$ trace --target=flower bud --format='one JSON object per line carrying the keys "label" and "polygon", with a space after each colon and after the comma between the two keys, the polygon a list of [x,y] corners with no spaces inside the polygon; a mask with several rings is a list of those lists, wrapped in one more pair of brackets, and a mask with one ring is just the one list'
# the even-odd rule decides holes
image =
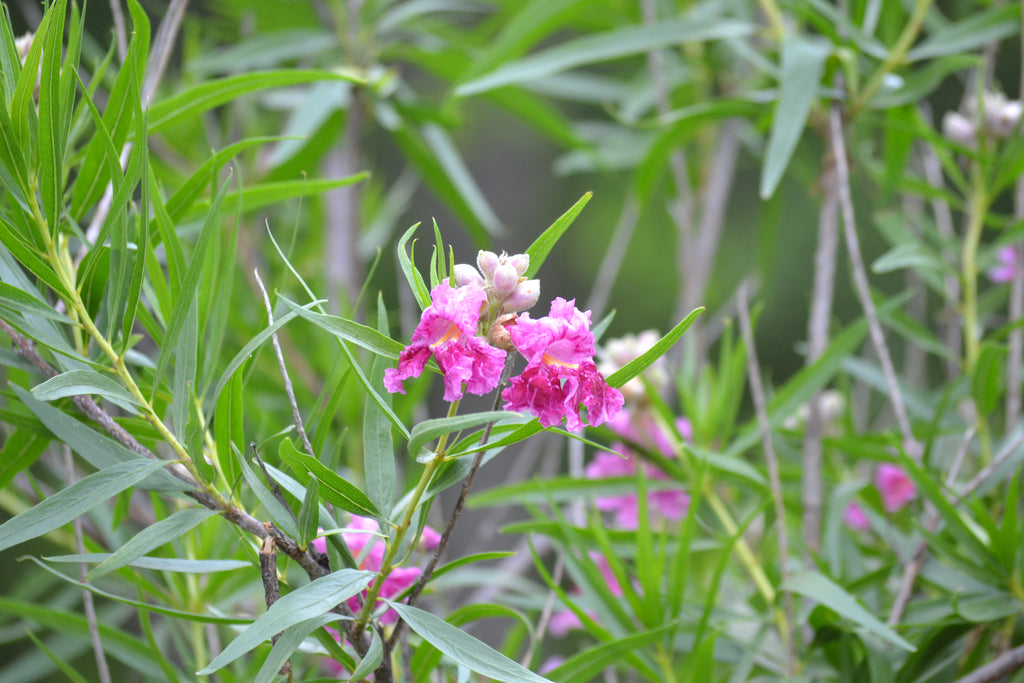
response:
{"label": "flower bud", "polygon": [[970,120],[957,112],[947,112],[943,118],[942,128],[944,136],[950,141],[963,146],[972,147],[976,144],[977,131],[974,123]]}
{"label": "flower bud", "polygon": [[1022,104],[1018,101],[1008,101],[1003,103],[991,112],[986,112],[986,117],[989,129],[996,137],[1006,137],[1013,134],[1017,129],[1022,113]]}
{"label": "flower bud", "polygon": [[508,264],[501,264],[494,270],[492,281],[493,291],[498,300],[503,299],[512,293],[516,288],[519,282],[519,276],[514,267]]}
{"label": "flower bud", "polygon": [[476,268],[469,264],[455,264],[453,271],[454,282],[458,286],[464,286],[472,284],[482,287],[484,286],[484,280]]}
{"label": "flower bud", "polygon": [[512,351],[514,347],[508,327],[515,324],[516,318],[515,314],[502,314],[496,321],[489,331],[488,336],[488,342],[493,346],[508,351]]}
{"label": "flower bud", "polygon": [[539,280],[533,279],[521,282],[516,286],[514,290],[505,300],[501,309],[508,312],[514,312],[527,310],[536,304],[540,295],[540,285]]}
{"label": "flower bud", "polygon": [[478,268],[486,280],[490,280],[499,264],[498,256],[493,252],[481,250],[478,254],[477,261]]}
{"label": "flower bud", "polygon": [[518,254],[507,257],[506,262],[513,267],[514,267],[519,276],[525,276],[527,270],[530,262],[529,255],[525,254]]}
{"label": "flower bud", "polygon": [[33,42],[34,37],[34,33],[28,32],[15,40],[15,46],[22,63],[24,63],[26,59]]}

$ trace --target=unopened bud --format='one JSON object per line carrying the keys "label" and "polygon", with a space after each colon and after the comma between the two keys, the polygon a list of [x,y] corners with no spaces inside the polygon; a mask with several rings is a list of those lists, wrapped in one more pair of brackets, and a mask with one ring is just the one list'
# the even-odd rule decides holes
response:
{"label": "unopened bud", "polygon": [[540,285],[539,280],[534,279],[521,282],[516,286],[514,290],[505,300],[502,307],[503,311],[514,312],[527,310],[536,304],[540,295]]}
{"label": "unopened bud", "polygon": [[491,345],[495,347],[510,351],[514,348],[508,327],[515,324],[516,318],[515,314],[504,314],[499,316],[494,324],[491,328],[488,335],[488,340]]}
{"label": "unopened bud", "polygon": [[498,299],[503,299],[512,293],[519,282],[519,276],[514,267],[508,264],[502,264],[495,269],[492,280],[493,292]]}
{"label": "unopened bud", "polygon": [[943,118],[942,128],[944,136],[950,141],[963,146],[972,147],[976,144],[977,134],[975,124],[967,118],[957,112],[947,112]]}
{"label": "unopened bud", "polygon": [[1007,101],[986,116],[992,133],[998,137],[1006,137],[1013,134],[1016,131],[1022,115],[1022,105],[1020,101]]}
{"label": "unopened bud", "polygon": [[28,32],[15,40],[15,47],[22,63],[24,63],[26,59],[34,38],[34,33]]}
{"label": "unopened bud", "polygon": [[495,271],[499,264],[498,256],[493,252],[481,250],[478,254],[477,263],[479,269],[485,279],[488,280],[492,278]]}
{"label": "unopened bud", "polygon": [[453,271],[454,280],[457,286],[464,286],[474,284],[481,287],[484,287],[484,280],[476,268],[469,264],[455,264]]}
{"label": "unopened bud", "polygon": [[530,260],[528,254],[517,254],[508,257],[506,262],[510,265],[515,268],[519,276],[525,276],[526,272],[529,267]]}

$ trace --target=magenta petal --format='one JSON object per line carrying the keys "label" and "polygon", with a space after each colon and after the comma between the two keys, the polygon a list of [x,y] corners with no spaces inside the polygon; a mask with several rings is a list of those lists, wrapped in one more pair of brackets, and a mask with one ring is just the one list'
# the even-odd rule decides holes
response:
{"label": "magenta petal", "polygon": [[884,463],[879,466],[876,472],[875,483],[881,495],[886,512],[893,513],[899,510],[916,497],[916,487],[902,468],[892,464]]}
{"label": "magenta petal", "polygon": [[384,379],[384,384],[387,390],[392,393],[405,393],[402,381],[411,377],[419,377],[423,370],[430,355],[430,348],[424,343],[415,343],[408,346],[401,352],[397,369],[389,368],[385,370]]}
{"label": "magenta petal", "polygon": [[621,410],[624,404],[624,397],[618,390],[610,387],[599,373],[591,360],[581,364],[579,369],[581,401],[588,411],[588,421],[590,425],[597,426],[607,421]]}
{"label": "magenta petal", "polygon": [[502,392],[505,410],[529,412],[535,415],[543,426],[548,427],[559,425],[564,415],[564,394],[559,379],[547,371],[548,366],[541,365],[527,368],[521,375],[512,379],[508,388]]}

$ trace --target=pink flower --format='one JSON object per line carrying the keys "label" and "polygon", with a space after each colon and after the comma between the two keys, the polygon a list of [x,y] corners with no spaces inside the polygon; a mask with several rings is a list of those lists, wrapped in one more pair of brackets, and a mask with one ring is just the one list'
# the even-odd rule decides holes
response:
{"label": "pink flower", "polygon": [[858,504],[851,502],[844,512],[843,519],[847,526],[852,530],[858,532],[862,532],[867,531],[870,527],[870,521],[864,511]]}
{"label": "pink flower", "polygon": [[1004,283],[1012,281],[1017,271],[1017,266],[1021,247],[1018,245],[1011,245],[1000,249],[997,253],[997,264],[988,270],[988,278],[995,283]]}
{"label": "pink flower", "polygon": [[887,513],[893,513],[899,510],[916,497],[916,488],[914,484],[906,474],[903,469],[895,465],[886,463],[879,466],[876,472],[875,483],[882,497],[883,505]]}
{"label": "pink flower", "polygon": [[404,393],[403,380],[421,375],[428,359],[433,355],[443,373],[445,388],[444,399],[450,402],[462,399],[464,383],[467,392],[478,395],[485,395],[497,386],[503,369],[506,352],[491,346],[477,334],[481,308],[487,301],[487,293],[475,283],[452,289],[446,278],[431,291],[432,304],[423,311],[420,322],[412,335],[412,343],[401,352],[397,369],[390,368],[385,371],[384,384],[390,393]]}
{"label": "pink flower", "polygon": [[587,419],[590,425],[598,425],[611,419],[622,407],[624,400],[621,392],[608,386],[594,364],[594,338],[590,328],[590,313],[578,311],[573,302],[557,298],[552,302],[549,315],[535,320],[525,313],[519,316],[516,323],[509,330],[512,343],[527,360],[527,367],[502,394],[506,410],[518,411],[523,410],[533,413],[544,427],[556,426],[566,417],[568,430],[580,431],[585,425],[580,415],[581,403],[587,410]]}

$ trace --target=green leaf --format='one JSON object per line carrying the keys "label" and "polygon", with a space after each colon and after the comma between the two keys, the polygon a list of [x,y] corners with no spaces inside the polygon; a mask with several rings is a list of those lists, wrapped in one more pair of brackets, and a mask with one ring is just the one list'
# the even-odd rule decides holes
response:
{"label": "green leaf", "polygon": [[[325,614],[294,624],[283,631],[261,667],[253,683],[272,683],[288,659],[302,644],[309,634],[324,626],[345,619],[341,614]],[[359,680],[352,676],[352,680]],[[376,636],[376,630],[372,631]]]}
{"label": "green leaf", "polygon": [[560,683],[582,683],[593,680],[605,668],[622,660],[623,655],[642,649],[664,638],[666,633],[679,626],[672,623],[644,632],[603,643],[574,655],[549,673],[552,678]]}
{"label": "green leaf", "polygon": [[772,196],[779,183],[802,134],[811,108],[817,97],[826,59],[831,54],[831,46],[824,42],[789,33],[783,40],[781,51],[781,69],[779,93],[763,164],[760,188],[760,197],[765,200]]}
{"label": "green leaf", "polygon": [[542,233],[540,234],[525,252],[530,257],[529,266],[525,274],[526,278],[532,278],[540,269],[551,250],[587,204],[593,196],[593,192],[587,192],[567,211]]}
{"label": "green leaf", "polygon": [[[92,466],[102,470],[116,463],[139,462],[142,456],[130,451],[119,443],[86,426],[52,406],[33,397],[31,393],[16,385],[9,385],[18,398],[43,424],[58,439],[69,446]],[[140,483],[138,487],[166,491],[189,491],[189,486],[165,469],[161,469]]]}
{"label": "green leaf", "polygon": [[[250,213],[262,208],[280,203],[290,199],[308,197],[360,182],[370,177],[369,172],[360,172],[345,177],[333,179],[310,179],[268,182],[246,187],[238,192],[228,193],[223,200],[225,206],[240,205],[242,213]],[[185,214],[184,221],[193,220],[207,214],[212,208],[205,201],[195,202],[193,209]]]}
{"label": "green leaf", "polygon": [[490,552],[479,553],[460,558],[439,567],[434,571],[433,576],[435,579],[468,564],[497,559],[503,559],[515,556],[517,552],[511,551],[492,551]]}
{"label": "green leaf", "polygon": [[360,662],[358,666],[351,676],[351,680],[358,681],[363,679],[374,672],[379,666],[383,659],[383,644],[377,629],[371,629],[372,638],[370,646]]}
{"label": "green leaf", "polygon": [[370,517],[387,523],[387,519],[362,491],[315,458],[299,451],[289,438],[281,441],[280,456],[299,472],[307,472],[317,479],[322,487],[320,494],[324,500],[348,512],[365,517]]}
{"label": "green leaf", "polygon": [[291,509],[275,496],[263,479],[264,474],[262,470],[258,475],[240,451],[234,450],[242,475],[249,487],[256,496],[275,524],[289,536],[295,538],[299,536],[296,519]]}
{"label": "green leaf", "polygon": [[494,71],[456,87],[456,96],[468,96],[497,88],[531,81],[589,64],[607,61],[675,45],[726,38],[737,38],[753,33],[754,27],[750,24],[729,19],[680,17],[672,20],[665,20],[653,25],[634,25],[572,39],[557,46],[540,51],[517,61],[507,62]]}
{"label": "green leaf", "polygon": [[4,490],[17,474],[34,464],[49,445],[50,439],[23,429],[16,429],[7,438],[0,453],[0,490]]}
{"label": "green leaf", "polygon": [[0,551],[40,536],[59,528],[165,466],[166,462],[139,459],[133,461],[116,464],[86,477],[72,485],[55,493],[28,510],[17,515],[0,526]]}
{"label": "green leaf", "polygon": [[203,82],[152,106],[150,110],[150,132],[156,132],[167,126],[233,100],[242,95],[260,90],[289,86],[318,81],[335,80],[363,84],[364,80],[357,75],[339,70],[335,71],[296,69],[287,69],[249,73]]}
{"label": "green leaf", "polygon": [[0,282],[0,306],[10,309],[27,316],[38,316],[63,323],[72,324],[71,319],[48,304],[35,296],[5,282]]}
{"label": "green leaf", "polygon": [[85,395],[99,395],[118,404],[141,405],[117,380],[92,370],[79,369],[69,371],[53,377],[32,388],[32,395],[40,401],[51,401],[70,396]]}
{"label": "green leaf", "polygon": [[800,570],[793,573],[783,582],[782,589],[802,595],[831,609],[841,616],[851,621],[860,627],[890,643],[911,652],[916,651],[915,647],[897,634],[874,616],[852,595],[824,575],[813,571]]}
{"label": "green leaf", "polygon": [[408,625],[417,634],[455,662],[474,672],[495,680],[510,683],[542,683],[549,680],[532,672],[461,630],[428,612],[396,602],[384,600]]}
{"label": "green leaf", "polygon": [[431,305],[430,293],[420,273],[416,269],[411,257],[405,250],[405,245],[411,237],[420,224],[418,222],[407,230],[398,243],[397,251],[400,267],[421,309],[425,309]]}
{"label": "green leaf", "polygon": [[51,15],[50,28],[45,37],[39,88],[39,126],[38,133],[40,186],[43,206],[51,235],[57,234],[62,208],[63,182],[63,156],[65,135],[61,120],[60,74],[66,6],[66,0],[57,0],[50,5],[47,14]]}
{"label": "green leaf", "polygon": [[59,670],[67,676],[74,683],[88,683],[86,679],[75,669],[69,664],[65,662],[49,648],[29,630],[27,635],[37,647],[45,653]]}
{"label": "green leaf", "polygon": [[989,415],[994,413],[998,407],[1006,384],[1006,362],[1008,351],[1006,346],[985,341],[981,346],[971,377],[971,394],[978,412],[982,415]]}
{"label": "green leaf", "polygon": [[[412,429],[408,447],[409,454],[420,461],[421,452],[427,444],[443,435],[484,424],[490,422],[494,422],[518,415],[507,411],[488,411],[483,412],[429,420],[419,423]],[[431,458],[435,454],[427,452]]]}
{"label": "green leaf", "polygon": [[178,511],[166,518],[144,529],[100,564],[88,572],[82,581],[95,581],[96,578],[130,564],[153,550],[183,535],[205,520],[218,514],[217,511],[204,508],[192,508]]}
{"label": "green leaf", "polygon": [[[390,420],[374,402],[366,402],[363,419],[363,468],[367,495],[379,510],[389,510],[393,504],[397,479],[394,441],[392,436]],[[373,362],[369,378],[374,385],[382,386],[385,369],[384,357],[376,357]],[[378,295],[378,331],[385,336],[389,329],[386,309],[382,295]],[[390,394],[382,398],[390,403]]]}
{"label": "green leaf", "polygon": [[1020,30],[1021,8],[1017,2],[1004,5],[996,5],[986,10],[973,12],[965,19],[937,30],[906,54],[907,61],[917,61],[955,53],[962,53],[997,43],[1003,39],[1016,34]]}
{"label": "green leaf", "polygon": [[[127,563],[127,566],[143,569],[183,573],[202,574],[253,568],[252,562],[236,560],[193,560],[173,558],[147,557],[139,557]],[[47,561],[57,563],[102,563],[112,557],[114,553],[87,553],[42,557]],[[231,623],[248,623],[248,620],[231,619]],[[73,579],[76,584],[78,580]]]}
{"label": "green leaf", "polygon": [[219,223],[219,208],[231,180],[230,176],[222,185],[206,217],[197,241],[167,326],[153,381],[154,392],[159,388],[161,379],[177,347],[178,338],[187,320],[190,308],[193,306],[206,251]]}
{"label": "green leaf", "polygon": [[279,299],[297,315],[309,321],[340,339],[349,341],[378,355],[391,359],[397,359],[405,346],[371,327],[357,323],[347,319],[316,312],[309,310],[309,305],[304,307],[279,295]]}
{"label": "green leaf", "polygon": [[299,543],[301,547],[305,547],[316,536],[319,519],[319,484],[317,479],[311,478],[308,484],[301,508],[298,517]]}
{"label": "green leaf", "polygon": [[327,576],[315,580],[280,598],[261,616],[241,633],[197,675],[208,675],[220,669],[251,650],[272,636],[296,624],[325,614],[342,602],[364,590],[375,577],[375,573],[342,568]]}
{"label": "green leaf", "polygon": [[648,350],[607,377],[607,381],[610,387],[620,387],[639,374],[667,352],[705,309],[702,307],[695,309]]}

